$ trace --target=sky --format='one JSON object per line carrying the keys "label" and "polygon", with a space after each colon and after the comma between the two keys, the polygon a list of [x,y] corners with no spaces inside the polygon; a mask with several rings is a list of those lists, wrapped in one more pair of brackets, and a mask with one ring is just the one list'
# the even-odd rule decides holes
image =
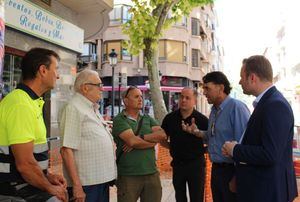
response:
{"label": "sky", "polygon": [[[215,0],[215,8],[218,19],[217,35],[224,50],[224,71],[230,80],[232,86],[237,87],[235,96],[247,103],[249,107],[254,98],[243,95],[240,87],[238,84],[240,77],[240,72],[242,60],[252,55],[263,54],[268,47],[268,52],[266,56],[270,61],[273,67],[273,76],[279,73],[284,67],[290,69],[300,64],[300,1],[298,0]],[[299,102],[296,102],[293,90],[295,86],[300,86],[300,74],[294,75],[290,73],[287,78],[275,83],[276,86],[292,104],[296,122],[300,125],[300,107]],[[285,47],[285,58],[278,62],[277,50],[282,50],[282,47]],[[277,37],[278,31],[284,26],[284,35],[280,42]]]}
{"label": "sky", "polygon": [[[300,2],[296,0],[220,0],[215,0],[215,7],[218,18],[218,32],[217,32],[220,42],[223,46],[225,51],[224,62],[224,70],[234,81],[238,81],[239,77],[239,72],[243,58],[258,54],[263,54],[266,48],[276,45],[277,41],[276,37],[279,29],[285,24],[286,28],[288,23],[289,30],[285,29],[290,33],[285,35],[286,42],[291,48],[286,47],[289,50],[288,55],[289,65],[295,65],[300,58],[297,52],[300,52],[295,48],[300,47],[299,41],[300,42],[299,22],[297,22],[300,18],[300,14],[299,10]],[[268,58],[270,59],[272,64],[272,58]]]}

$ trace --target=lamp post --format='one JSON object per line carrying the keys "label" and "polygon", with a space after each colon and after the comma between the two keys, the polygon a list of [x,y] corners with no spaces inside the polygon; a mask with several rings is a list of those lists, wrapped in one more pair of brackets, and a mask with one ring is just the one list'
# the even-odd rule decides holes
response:
{"label": "lamp post", "polygon": [[122,75],[120,71],[119,73],[119,77],[118,75],[119,80],[118,85],[118,91],[119,89],[118,94],[119,92],[118,97],[119,97],[118,104],[118,111],[120,114],[121,110],[121,91],[122,79]]}
{"label": "lamp post", "polygon": [[112,95],[111,112],[111,118],[115,117],[114,116],[114,108],[115,100],[114,83],[114,69],[117,64],[117,52],[116,54],[115,49],[111,49],[111,53],[109,53],[109,62],[112,68]]}

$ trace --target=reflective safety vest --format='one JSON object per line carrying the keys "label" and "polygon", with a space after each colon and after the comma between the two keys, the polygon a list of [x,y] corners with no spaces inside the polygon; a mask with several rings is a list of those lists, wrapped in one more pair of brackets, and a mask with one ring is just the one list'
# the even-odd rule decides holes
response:
{"label": "reflective safety vest", "polygon": [[33,142],[34,146],[33,150],[33,155],[41,168],[41,169],[46,171],[48,167],[48,147],[46,139],[46,129],[42,112],[44,101],[40,98],[28,87],[22,84],[19,89],[14,90],[3,99],[0,103],[0,182],[22,182],[24,181],[20,174],[17,170],[14,157],[11,149],[11,145]]}
{"label": "reflective safety vest", "polygon": [[[24,181],[20,174],[17,170],[14,158],[12,154],[11,147],[9,146],[0,146],[0,182],[24,182]],[[48,164],[49,164],[48,155],[48,147],[47,143],[43,144],[34,145],[34,151],[33,153],[34,157],[38,163],[38,164],[44,172],[45,173],[47,172]]]}

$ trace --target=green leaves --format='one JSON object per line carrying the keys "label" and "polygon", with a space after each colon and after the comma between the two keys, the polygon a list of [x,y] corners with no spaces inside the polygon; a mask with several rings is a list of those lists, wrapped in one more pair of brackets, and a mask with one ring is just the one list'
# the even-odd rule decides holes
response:
{"label": "green leaves", "polygon": [[[214,0],[149,0],[132,0],[133,6],[129,11],[132,15],[131,19],[123,25],[123,33],[129,36],[130,42],[129,41],[126,47],[131,53],[135,55],[145,48],[144,42],[146,38],[151,39],[153,41],[157,41],[161,35],[163,30],[167,29],[174,23],[179,20],[183,16],[187,16],[191,11],[193,7],[198,6],[205,4],[212,3]],[[155,47],[154,43],[152,47]]]}
{"label": "green leaves", "polygon": [[132,18],[127,23],[123,25],[123,33],[128,35],[130,40],[127,47],[132,54],[137,54],[141,51],[140,50],[145,48],[144,41],[145,38],[154,37],[155,39],[155,29],[157,21],[157,17],[151,15],[152,12],[154,8],[148,1],[138,0],[134,0],[135,5],[130,9],[130,13],[132,14]]}
{"label": "green leaves", "polygon": [[188,16],[193,7],[202,5],[203,4],[212,3],[213,0],[132,0],[134,6],[129,11],[132,15],[130,20],[125,24],[123,26],[123,33],[129,36],[129,41],[124,42],[123,46],[128,49],[131,54],[135,55],[139,54],[141,50],[143,50],[144,56],[144,60],[148,70],[148,74],[151,92],[153,96],[155,117],[161,121],[167,112],[163,100],[163,96],[159,88],[160,84],[158,74],[158,51],[159,39],[165,29],[167,29],[174,23],[179,20],[183,16]]}

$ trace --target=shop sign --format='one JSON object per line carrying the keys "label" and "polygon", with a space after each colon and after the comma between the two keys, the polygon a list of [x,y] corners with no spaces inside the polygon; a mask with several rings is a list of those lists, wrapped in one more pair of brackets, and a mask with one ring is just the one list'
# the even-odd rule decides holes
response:
{"label": "shop sign", "polygon": [[174,77],[162,76],[161,83],[164,86],[174,86],[179,87],[184,86],[184,82],[183,78],[179,77]]}
{"label": "shop sign", "polygon": [[73,24],[65,20],[34,4],[27,0],[5,0],[5,21],[6,25],[13,28],[29,34],[42,39],[50,42],[81,53],[83,52],[84,31],[80,28]]}

